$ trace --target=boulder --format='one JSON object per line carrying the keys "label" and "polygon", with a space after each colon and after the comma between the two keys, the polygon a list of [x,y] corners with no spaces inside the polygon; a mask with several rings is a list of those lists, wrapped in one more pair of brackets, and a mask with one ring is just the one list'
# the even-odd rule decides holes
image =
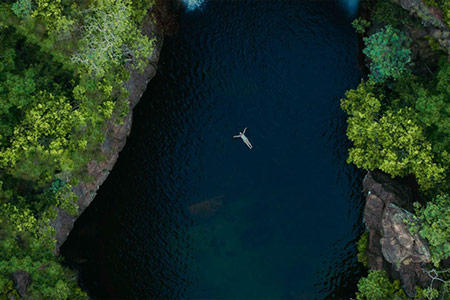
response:
{"label": "boulder", "polygon": [[14,272],[13,271],[12,277],[14,282],[15,288],[18,292],[19,294],[22,298],[26,298],[28,286],[31,284],[31,277],[26,271],[22,270],[18,270]]}
{"label": "boulder", "polygon": [[381,224],[380,220],[382,219],[382,215],[384,207],[385,206],[383,201],[379,197],[374,194],[369,192],[368,196],[367,194],[366,202],[364,210],[364,218],[366,225],[369,229],[373,229],[379,231],[381,231]]}
{"label": "boulder", "polygon": [[373,229],[369,231],[369,236],[367,253],[368,265],[372,270],[386,270],[388,265],[387,264],[382,255],[380,242],[381,236],[379,231]]}
{"label": "boulder", "polygon": [[413,215],[408,211],[412,211],[414,199],[412,189],[406,180],[394,179],[382,172],[376,171],[367,174],[363,181],[363,186],[366,196],[366,202],[364,210],[364,222],[369,231],[369,238],[367,251],[368,267],[373,270],[385,270],[392,279],[400,279],[407,294],[412,297],[416,294],[415,288],[417,285],[424,287],[429,286],[430,278],[422,269],[422,265],[430,262],[430,252],[424,240],[417,235],[410,232],[408,222],[413,222]]}
{"label": "boulder", "polygon": [[433,30],[431,34],[433,37],[437,39],[441,38],[442,35],[442,31],[440,30]]}
{"label": "boulder", "polygon": [[[373,199],[372,195],[377,196],[384,204],[385,207],[391,202],[398,206],[403,207],[409,210],[413,209],[412,202],[413,204],[413,197],[411,188],[406,184],[400,180],[391,178],[390,176],[382,172],[378,171],[369,171],[365,177],[363,181],[363,189],[366,195]],[[377,223],[381,224],[381,215],[376,215],[379,217],[376,221]]]}
{"label": "boulder", "polygon": [[417,233],[413,234],[410,232],[408,222],[413,222],[413,215],[409,212],[399,207],[392,203],[391,202],[384,211],[382,221],[383,236],[380,241],[382,254],[387,261],[399,268],[400,264],[406,264],[417,263],[421,264],[431,262],[431,257],[430,252],[425,242]]}
{"label": "boulder", "polygon": [[448,53],[450,58],[450,41],[449,39],[450,29],[442,17],[442,11],[439,9],[428,5],[422,0],[391,0],[396,3],[397,3],[411,14],[416,16],[420,18],[423,24],[428,28],[429,34],[436,38],[442,49]]}

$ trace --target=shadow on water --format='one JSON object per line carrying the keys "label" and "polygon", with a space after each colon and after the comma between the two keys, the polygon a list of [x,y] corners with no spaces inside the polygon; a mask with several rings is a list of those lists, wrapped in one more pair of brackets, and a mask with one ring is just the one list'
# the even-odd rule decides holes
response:
{"label": "shadow on water", "polygon": [[[136,298],[305,299],[347,299],[355,294],[356,279],[363,271],[356,261],[356,241],[361,231],[362,196],[360,191],[361,173],[346,163],[348,142],[345,135],[345,115],[338,105],[346,90],[356,86],[360,78],[357,66],[357,40],[346,15],[334,1],[206,1],[200,9],[181,16],[179,33],[166,39],[161,55],[159,74],[152,80],[135,112],[132,134],[115,167],[93,203],[79,219],[61,251],[68,262],[79,269],[82,287],[94,298]],[[238,139],[231,138],[245,127],[254,147],[251,151]]]}

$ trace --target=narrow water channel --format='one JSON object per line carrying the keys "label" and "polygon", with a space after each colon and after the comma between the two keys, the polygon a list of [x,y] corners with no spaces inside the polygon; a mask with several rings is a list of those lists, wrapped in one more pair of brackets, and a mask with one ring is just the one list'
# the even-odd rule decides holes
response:
{"label": "narrow water channel", "polygon": [[[68,262],[80,269],[81,284],[93,298],[222,299],[347,299],[354,296],[357,278],[363,271],[356,261],[356,240],[361,231],[362,196],[360,191],[361,173],[346,163],[348,141],[345,135],[346,119],[338,104],[346,89],[357,86],[361,76],[357,66],[357,39],[347,13],[334,1],[286,0],[219,1],[209,0],[199,9],[181,15],[179,33],[166,39],[161,55],[159,73],[151,82],[135,112],[132,133],[115,167],[93,203],[79,219],[62,251]],[[246,135],[255,147],[250,151],[240,139],[232,139],[247,126]]]}

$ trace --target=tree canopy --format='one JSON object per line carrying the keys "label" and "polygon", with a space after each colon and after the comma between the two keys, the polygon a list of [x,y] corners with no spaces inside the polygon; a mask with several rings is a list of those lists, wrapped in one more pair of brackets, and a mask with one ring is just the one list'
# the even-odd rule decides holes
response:
{"label": "tree canopy", "polygon": [[363,49],[363,53],[370,59],[370,73],[369,77],[377,82],[381,82],[389,78],[398,79],[407,69],[407,65],[411,60],[410,39],[401,31],[392,27],[391,25],[387,25],[377,33],[373,34],[368,37],[364,38],[366,48]]}
{"label": "tree canopy", "polygon": [[0,298],[17,295],[11,282],[11,274],[17,270],[23,270],[32,276],[32,283],[29,289],[29,297],[33,299],[73,299],[86,298],[86,294],[79,289],[73,272],[62,266],[54,253],[55,248],[54,231],[49,224],[56,216],[56,208],[63,209],[72,214],[77,214],[77,197],[72,191],[73,186],[85,179],[85,170],[89,161],[102,159],[99,149],[105,137],[105,129],[108,122],[120,122],[128,110],[127,92],[123,87],[123,82],[128,79],[130,70],[142,70],[153,50],[153,40],[141,33],[142,23],[154,1],[142,0],[107,0],[79,1],[57,0],[17,0],[0,2]]}

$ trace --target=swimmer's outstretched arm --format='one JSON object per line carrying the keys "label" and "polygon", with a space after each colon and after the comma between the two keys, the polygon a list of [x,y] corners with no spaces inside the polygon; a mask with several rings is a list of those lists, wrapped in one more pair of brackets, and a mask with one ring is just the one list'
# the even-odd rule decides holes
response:
{"label": "swimmer's outstretched arm", "polygon": [[233,136],[233,138],[237,138],[242,137],[240,135],[237,135]]}
{"label": "swimmer's outstretched arm", "polygon": [[245,127],[243,131],[243,133],[244,135],[247,129],[247,127]]}

